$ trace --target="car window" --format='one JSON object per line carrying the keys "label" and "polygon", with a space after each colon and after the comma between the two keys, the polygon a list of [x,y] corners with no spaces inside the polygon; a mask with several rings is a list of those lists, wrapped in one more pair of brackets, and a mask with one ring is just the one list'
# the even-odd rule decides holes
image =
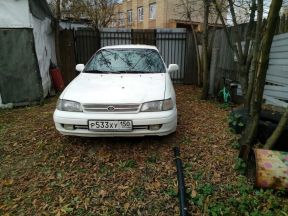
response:
{"label": "car window", "polygon": [[89,61],[84,70],[84,73],[144,73],[165,73],[165,67],[161,58],[159,54],[156,50],[148,49],[103,49],[96,53],[93,58]]}

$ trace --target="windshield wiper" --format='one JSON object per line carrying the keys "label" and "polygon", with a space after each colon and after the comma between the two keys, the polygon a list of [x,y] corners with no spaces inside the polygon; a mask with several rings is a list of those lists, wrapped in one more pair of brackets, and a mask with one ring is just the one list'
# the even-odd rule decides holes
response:
{"label": "windshield wiper", "polygon": [[113,73],[117,73],[119,74],[126,73],[124,74],[130,73],[133,71],[125,70],[121,70],[119,71],[113,71]]}
{"label": "windshield wiper", "polygon": [[130,71],[130,73],[139,74],[145,74],[152,73],[150,74],[155,73],[159,73],[161,72],[147,71]]}
{"label": "windshield wiper", "polygon": [[103,73],[103,71],[97,70],[85,70],[82,72],[87,73]]}
{"label": "windshield wiper", "polygon": [[84,73],[94,73],[105,74],[112,73],[110,71],[106,71],[94,70],[85,70]]}

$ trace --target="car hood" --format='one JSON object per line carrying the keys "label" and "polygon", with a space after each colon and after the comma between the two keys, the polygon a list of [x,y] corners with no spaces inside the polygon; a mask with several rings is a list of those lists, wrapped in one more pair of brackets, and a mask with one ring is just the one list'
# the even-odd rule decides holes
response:
{"label": "car hood", "polygon": [[145,74],[96,74],[82,73],[72,81],[67,87],[63,93],[61,98],[63,99],[75,101],[82,103],[106,103],[110,104],[119,103],[141,103],[149,101],[160,100],[164,99],[165,91],[165,73]]}

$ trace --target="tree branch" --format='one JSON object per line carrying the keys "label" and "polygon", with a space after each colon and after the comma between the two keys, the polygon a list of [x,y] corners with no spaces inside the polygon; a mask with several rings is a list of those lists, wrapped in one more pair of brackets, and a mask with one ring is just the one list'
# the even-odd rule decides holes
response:
{"label": "tree branch", "polygon": [[240,62],[243,63],[245,62],[241,43],[241,38],[239,30],[239,27],[237,23],[236,16],[232,0],[228,0],[230,11],[232,18],[233,23],[235,30],[235,37],[238,51],[239,57]]}
{"label": "tree branch", "polygon": [[225,33],[227,40],[229,45],[236,55],[237,60],[240,61],[240,57],[238,51],[237,53],[237,48],[233,44],[230,37],[227,26],[225,22],[224,18],[222,14],[221,9],[216,1],[217,0],[212,0],[212,4],[213,3],[216,10],[216,13],[217,11],[219,17]]}

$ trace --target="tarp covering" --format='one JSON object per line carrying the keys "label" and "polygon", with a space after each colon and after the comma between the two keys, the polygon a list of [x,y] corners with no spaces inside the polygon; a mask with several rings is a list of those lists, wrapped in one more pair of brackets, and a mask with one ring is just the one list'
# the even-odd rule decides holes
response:
{"label": "tarp covering", "polygon": [[41,79],[35,51],[33,39],[34,39],[32,29],[0,29],[0,91],[3,103],[5,104],[10,103],[19,104],[23,103],[24,104],[41,101],[43,98],[43,89],[41,83]]}
{"label": "tarp covering", "polygon": [[31,27],[30,18],[29,5],[28,0],[0,0],[0,28],[24,28]]}
{"label": "tarp covering", "polygon": [[29,0],[30,11],[34,17],[38,18],[39,19],[44,20],[46,18],[53,18],[53,15],[46,1],[47,0]]}
{"label": "tarp covering", "polygon": [[54,33],[51,27],[51,20],[47,18],[43,20],[41,20],[33,16],[32,15],[32,20],[35,45],[40,72],[42,80],[42,84],[44,93],[44,98],[48,93],[50,89],[51,83],[49,72],[50,61],[51,61],[56,64],[55,44],[54,41]]}

